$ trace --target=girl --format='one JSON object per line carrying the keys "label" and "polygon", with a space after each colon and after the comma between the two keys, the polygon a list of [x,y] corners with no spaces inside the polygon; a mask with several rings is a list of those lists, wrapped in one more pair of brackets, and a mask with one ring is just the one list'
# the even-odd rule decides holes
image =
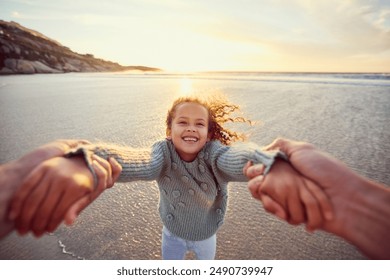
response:
{"label": "girl", "polygon": [[[239,108],[221,99],[206,101],[193,97],[184,97],[175,101],[168,113],[166,121],[166,130],[167,138],[154,144],[150,149],[135,149],[106,144],[84,145],[73,151],[71,155],[83,154],[91,171],[96,172],[92,167],[93,155],[97,155],[103,158],[115,158],[121,166],[122,172],[119,177],[118,182],[126,182],[138,180],[156,180],[160,191],[159,212],[163,225],[162,240],[162,259],[184,259],[186,252],[192,250],[198,259],[214,259],[216,248],[216,233],[223,223],[225,215],[228,195],[227,184],[231,181],[248,181],[243,172],[244,165],[249,161],[263,164],[265,168],[264,174],[268,172],[276,158],[285,156],[279,152],[265,153],[257,146],[253,144],[245,144],[229,146],[235,141],[243,139],[243,135],[238,134],[223,127],[226,122],[250,122],[243,118],[233,118],[229,116]],[[291,213],[292,217],[302,221],[304,213],[302,207]],[[322,209],[326,209],[330,205],[320,202]],[[291,193],[299,194],[298,188]],[[295,205],[301,205],[299,198]],[[301,189],[306,186],[301,183]],[[314,191],[312,195],[318,197]]]}

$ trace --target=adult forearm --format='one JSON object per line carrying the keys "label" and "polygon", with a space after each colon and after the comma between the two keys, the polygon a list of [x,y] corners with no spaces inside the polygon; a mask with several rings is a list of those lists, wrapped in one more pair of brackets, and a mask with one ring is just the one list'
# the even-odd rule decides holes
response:
{"label": "adult forearm", "polygon": [[50,158],[64,155],[65,152],[81,143],[89,143],[84,140],[58,140],[44,145],[26,154],[17,160],[11,161],[0,166],[0,238],[3,237],[13,229],[13,223],[9,222],[6,216],[11,199],[22,184],[26,176],[38,165],[42,162]]}
{"label": "adult forearm", "polygon": [[360,194],[364,197],[362,200],[362,207],[356,207],[355,211],[356,213],[350,238],[366,255],[372,258],[386,259],[390,259],[390,244],[389,240],[390,234],[390,190],[387,188],[376,183],[367,181],[367,191]]}
{"label": "adult forearm", "polygon": [[39,164],[45,160],[59,156],[63,156],[66,152],[75,147],[79,144],[85,144],[90,143],[85,140],[57,140],[43,145],[26,154],[20,158],[11,162],[12,167],[11,169],[18,174],[20,178],[26,175],[34,168]]}
{"label": "adult forearm", "polygon": [[390,188],[364,178],[360,178],[358,185],[353,186],[356,188],[354,196],[344,197],[335,205],[336,209],[339,213],[336,213],[336,223],[331,223],[325,227],[325,230],[338,235],[344,238],[353,244],[363,252],[367,257],[375,259],[390,259],[390,245],[389,241],[390,231]]}
{"label": "adult forearm", "polygon": [[7,213],[10,201],[17,189],[13,182],[15,180],[17,180],[18,173],[16,171],[16,162],[9,162],[11,163],[4,164],[0,166],[0,239],[2,238],[12,231],[15,225],[7,219]]}

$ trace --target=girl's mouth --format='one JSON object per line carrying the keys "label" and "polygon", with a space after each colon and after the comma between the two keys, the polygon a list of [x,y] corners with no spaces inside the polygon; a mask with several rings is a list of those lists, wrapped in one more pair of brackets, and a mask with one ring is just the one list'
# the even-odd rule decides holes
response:
{"label": "girl's mouth", "polygon": [[183,137],[182,139],[187,142],[197,142],[199,139],[195,137]]}

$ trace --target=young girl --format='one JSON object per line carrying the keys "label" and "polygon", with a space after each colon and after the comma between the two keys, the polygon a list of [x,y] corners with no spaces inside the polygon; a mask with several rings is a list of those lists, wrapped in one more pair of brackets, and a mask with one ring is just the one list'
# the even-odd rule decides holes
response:
{"label": "young girl", "polygon": [[[267,173],[278,156],[284,158],[281,152],[269,153],[262,152],[260,147],[250,143],[230,146],[235,141],[244,137],[223,127],[226,122],[247,122],[245,118],[233,118],[229,115],[239,108],[227,102],[219,100],[205,101],[191,97],[184,97],[175,101],[167,116],[166,123],[167,127],[166,132],[167,138],[156,143],[150,149],[135,149],[106,144],[88,145],[80,146],[72,155],[83,154],[92,172],[91,164],[93,155],[97,155],[103,158],[115,158],[122,167],[122,172],[119,177],[118,182],[127,182],[139,180],[156,180],[160,191],[159,212],[163,225],[162,240],[162,259],[184,259],[186,252],[192,250],[198,259],[214,259],[216,248],[216,233],[223,223],[226,211],[228,194],[227,185],[229,181],[248,181],[243,172],[244,165],[249,161],[263,164]],[[299,216],[303,213],[295,213]]]}

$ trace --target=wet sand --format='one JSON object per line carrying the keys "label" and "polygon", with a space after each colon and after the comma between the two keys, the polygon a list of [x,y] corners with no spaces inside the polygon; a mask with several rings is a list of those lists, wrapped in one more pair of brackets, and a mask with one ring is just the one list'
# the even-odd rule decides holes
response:
{"label": "wet sand", "polygon": [[[200,80],[193,83],[199,89],[215,87],[224,92],[233,101],[240,104],[246,115],[255,120],[261,120],[262,124],[249,129],[250,140],[264,146],[279,136],[312,142],[347,163],[351,168],[372,179],[390,185],[390,158],[387,153],[390,148],[390,96],[389,87],[350,84],[344,85],[319,83],[297,83],[281,84],[277,82],[253,83],[232,81],[206,82]],[[164,136],[163,118],[173,96],[167,96],[175,87],[175,81],[155,80],[153,85],[146,79],[127,82],[116,80],[102,81],[87,80],[87,84],[76,76],[70,76],[76,81],[72,83],[57,76],[44,79],[45,89],[31,77],[22,84],[2,86],[0,95],[1,101],[0,118],[2,141],[0,145],[1,162],[15,158],[39,145],[58,138],[82,138],[124,143],[136,147],[148,145]],[[36,240],[33,236],[22,237],[12,234],[0,241],[0,259],[16,260],[21,259],[161,259],[160,247],[161,231],[162,226],[158,216],[158,191],[154,182],[135,182],[117,185],[102,195],[96,202],[83,212],[74,226],[70,227],[61,226],[54,234]],[[231,183],[229,189],[229,205],[224,224],[218,233],[217,259],[366,259],[353,246],[338,238],[323,232],[307,233],[302,226],[292,226],[265,212],[258,201],[253,200],[243,183]]]}

